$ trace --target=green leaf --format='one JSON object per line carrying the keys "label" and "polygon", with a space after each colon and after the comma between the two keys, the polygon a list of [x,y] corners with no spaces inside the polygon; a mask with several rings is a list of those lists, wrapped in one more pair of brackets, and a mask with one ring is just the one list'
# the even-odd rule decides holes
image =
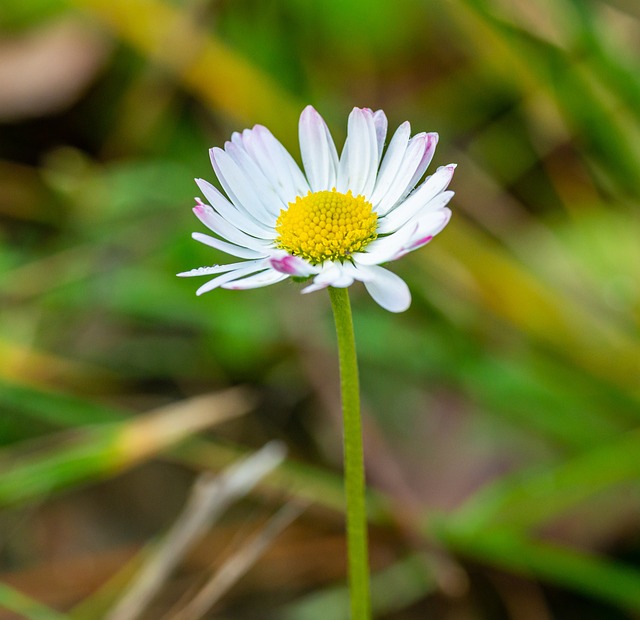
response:
{"label": "green leaf", "polygon": [[472,533],[461,531],[444,520],[432,526],[439,538],[453,550],[461,554],[521,575],[527,578],[540,579],[581,592],[587,596],[608,601],[634,611],[640,610],[640,571],[629,566],[611,561],[596,555],[528,538],[507,529],[480,531]]}

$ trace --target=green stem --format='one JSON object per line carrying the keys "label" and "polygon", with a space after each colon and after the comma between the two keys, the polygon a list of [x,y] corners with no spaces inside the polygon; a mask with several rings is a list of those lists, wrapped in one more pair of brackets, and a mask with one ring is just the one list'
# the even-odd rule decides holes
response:
{"label": "green stem", "polygon": [[343,418],[344,463],[346,503],[347,536],[351,616],[351,620],[369,620],[371,616],[367,535],[367,522],[365,496],[365,484],[357,361],[352,317],[348,289],[330,287],[329,290],[336,328],[339,356]]}

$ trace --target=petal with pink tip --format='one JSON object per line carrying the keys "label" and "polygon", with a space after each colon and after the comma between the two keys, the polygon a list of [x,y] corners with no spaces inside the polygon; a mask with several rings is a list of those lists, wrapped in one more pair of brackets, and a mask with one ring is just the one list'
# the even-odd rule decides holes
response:
{"label": "petal with pink tip", "polygon": [[258,251],[232,244],[199,232],[192,233],[192,238],[202,243],[231,255],[241,258],[249,259],[264,258],[269,254],[265,251]]}
{"label": "petal with pink tip", "polygon": [[318,273],[318,269],[300,257],[294,256],[284,251],[272,254],[268,260],[271,266],[277,271],[281,273],[293,276],[306,277]]}
{"label": "petal with pink tip", "polygon": [[428,134],[423,133],[415,136],[410,140],[396,176],[389,184],[388,190],[374,207],[379,216],[385,215],[412,190],[418,179],[423,175],[435,149],[435,140]]}
{"label": "petal with pink tip", "polygon": [[235,205],[230,202],[227,198],[212,185],[204,179],[196,179],[196,183],[216,212],[220,214],[223,218],[235,227],[244,232],[253,236],[264,239],[274,239],[276,235],[275,229],[263,225],[252,216],[243,211],[239,211]]}
{"label": "petal with pink tip", "polygon": [[270,244],[265,240],[260,240],[248,235],[235,227],[218,214],[209,206],[198,200],[193,210],[195,214],[202,223],[215,233],[234,244],[242,246],[258,251],[265,251]]}

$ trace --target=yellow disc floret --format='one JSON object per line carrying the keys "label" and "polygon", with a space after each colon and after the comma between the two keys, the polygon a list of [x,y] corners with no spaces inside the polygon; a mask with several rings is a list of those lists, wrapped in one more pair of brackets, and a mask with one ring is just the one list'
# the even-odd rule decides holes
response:
{"label": "yellow disc floret", "polygon": [[377,214],[372,211],[372,205],[361,195],[354,197],[350,189],[346,194],[334,190],[309,193],[305,196],[296,198],[295,202],[289,203],[289,207],[281,211],[275,226],[279,236],[276,240],[276,245],[293,255],[302,257],[313,264],[319,264],[325,261],[344,261],[352,254],[361,250],[376,237]]}

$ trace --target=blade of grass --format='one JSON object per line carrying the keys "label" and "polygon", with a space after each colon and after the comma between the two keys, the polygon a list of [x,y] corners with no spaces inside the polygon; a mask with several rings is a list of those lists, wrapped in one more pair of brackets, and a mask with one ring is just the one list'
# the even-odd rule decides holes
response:
{"label": "blade of grass", "polygon": [[165,407],[130,421],[89,427],[74,435],[63,434],[61,446],[37,451],[27,456],[20,456],[22,446],[13,447],[0,454],[0,506],[17,504],[88,481],[115,475],[183,440],[203,429],[247,412],[251,408],[248,397],[238,390],[230,390],[218,394],[199,397]]}
{"label": "blade of grass", "polygon": [[0,583],[0,607],[15,613],[28,620],[69,620],[69,616],[58,612],[36,601],[6,584]]}
{"label": "blade of grass", "polygon": [[537,578],[578,591],[589,597],[605,600],[637,612],[640,608],[640,570],[607,560],[596,555],[536,540],[532,540],[506,529],[469,533],[458,530],[454,525],[449,525],[444,519],[430,527],[437,537],[451,549],[461,554],[530,578]]}
{"label": "blade of grass", "polygon": [[629,113],[635,114],[636,118],[640,119],[640,67],[631,54],[625,57],[621,56],[619,47],[614,47],[616,43],[614,32],[604,30],[603,20],[599,19],[600,14],[591,3],[580,0],[568,0],[577,19],[573,22],[574,27],[579,26],[579,35],[580,39],[577,43],[587,52],[590,67],[609,88],[616,92],[620,100],[625,102]]}
{"label": "blade of grass", "polygon": [[269,521],[266,525],[227,560],[209,580],[191,599],[181,610],[171,616],[171,620],[198,620],[204,617],[207,613],[234,584],[250,569],[279,534],[291,524],[307,507],[290,502],[282,507]]}
{"label": "blade of grass", "polygon": [[[261,72],[247,60],[241,57],[203,29],[192,27],[178,8],[159,0],[72,0],[76,5],[87,10],[114,29],[121,38],[131,44],[140,52],[170,71],[175,72],[183,85],[214,110],[219,110],[238,122],[249,124],[260,122],[268,125],[273,132],[286,142],[293,144],[295,125],[291,120],[297,118],[303,106],[276,84],[274,80]],[[176,50],[183,51],[176,56]],[[176,68],[176,57],[179,64]]]}
{"label": "blade of grass", "polygon": [[[116,438],[128,424],[134,424],[131,412],[95,404],[85,399],[73,396],[0,383],[0,402],[28,415],[56,424],[64,428],[82,429],[84,440],[67,434],[61,436],[71,441],[71,453],[67,458],[62,450],[56,458],[55,453],[48,452],[48,457],[35,458],[28,466],[30,474],[26,471],[10,474],[8,479],[0,478],[0,506],[3,491],[12,486],[38,484],[28,495],[82,482],[79,475],[72,472],[57,484],[47,483],[46,470],[59,460],[63,469],[64,464],[78,458],[85,460],[93,467],[100,467],[101,457],[96,455],[111,453],[110,442],[100,435],[106,433]],[[272,487],[293,492],[300,498],[319,503],[339,511],[343,509],[343,492],[341,478],[322,469],[289,460],[268,478]],[[221,443],[214,440],[191,437],[186,441],[171,448],[170,452],[165,452],[165,457],[172,458],[198,469],[221,469],[249,453],[248,449]],[[369,493],[369,518],[377,522],[383,523],[388,521],[388,507],[382,495]],[[12,450],[0,452],[0,463],[12,459]],[[44,479],[38,480],[39,471],[44,471]],[[107,424],[125,421],[125,424]],[[14,452],[21,452],[20,445]]]}
{"label": "blade of grass", "polygon": [[[543,358],[538,363],[545,362],[543,370],[546,375],[519,359],[498,359],[494,356],[486,355],[469,367],[458,371],[458,378],[462,380],[469,393],[502,419],[512,421],[542,435],[549,443],[560,445],[564,451],[580,451],[615,437],[625,428],[615,413],[610,411],[594,399],[590,399],[582,384],[582,375],[577,373],[568,376],[576,381],[562,385],[562,371]],[[534,358],[533,352],[528,352],[528,358]],[[610,407],[612,399],[606,402]]]}
{"label": "blade of grass", "polygon": [[20,414],[39,419],[56,425],[65,428],[120,421],[131,416],[129,412],[97,404],[85,399],[63,393],[44,390],[10,383],[0,380],[0,402],[2,406]]}
{"label": "blade of grass", "polygon": [[542,525],[557,517],[570,508],[598,493],[627,482],[636,482],[640,477],[640,428],[602,446],[596,447],[554,467],[503,478],[476,493],[464,506],[455,513],[453,519],[460,530],[478,532],[503,526],[518,531]]}

